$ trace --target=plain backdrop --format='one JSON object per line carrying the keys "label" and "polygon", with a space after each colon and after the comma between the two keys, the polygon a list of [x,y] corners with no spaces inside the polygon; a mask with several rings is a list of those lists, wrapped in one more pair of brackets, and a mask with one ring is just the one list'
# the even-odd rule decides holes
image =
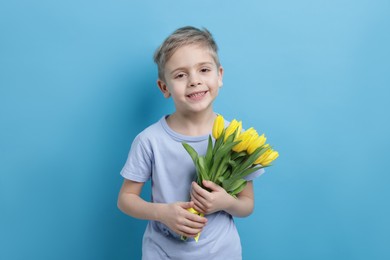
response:
{"label": "plain backdrop", "polygon": [[[268,140],[280,153],[280,158],[263,176],[255,180],[255,211],[250,217],[236,220],[242,242],[244,259],[390,259],[389,243],[390,239],[389,171],[387,166],[390,128],[389,115],[390,81],[390,2],[386,0],[274,1],[172,1],[97,1],[85,0],[51,1],[47,0],[27,1],[14,0],[0,2],[0,259],[140,259],[142,237],[146,222],[126,216],[116,208],[117,195],[123,180],[119,173],[126,159],[132,141],[136,134],[174,109],[172,101],[164,99],[156,85],[157,71],[152,59],[154,51],[167,35],[178,27],[189,25],[209,28],[220,47],[220,58],[225,70],[224,85],[215,104],[215,110],[230,120],[234,118],[242,120],[245,128],[252,126],[268,136]],[[147,184],[142,197],[150,199],[150,184]]]}

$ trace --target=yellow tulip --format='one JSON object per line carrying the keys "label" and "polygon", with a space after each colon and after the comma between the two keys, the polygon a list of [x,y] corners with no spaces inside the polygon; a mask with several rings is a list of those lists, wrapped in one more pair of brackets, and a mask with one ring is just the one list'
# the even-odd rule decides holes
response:
{"label": "yellow tulip", "polygon": [[256,130],[254,128],[250,128],[248,129],[237,137],[236,141],[240,141],[240,143],[239,143],[232,148],[233,151],[238,152],[246,151],[252,140],[257,134]]}
{"label": "yellow tulip", "polygon": [[251,154],[255,152],[255,150],[264,145],[266,141],[266,138],[263,133],[261,136],[259,136],[257,135],[255,139],[254,137],[247,149],[248,154]]}
{"label": "yellow tulip", "polygon": [[254,163],[255,164],[261,164],[268,156],[272,151],[272,149],[268,149],[268,150],[263,153],[263,154],[258,157]]}
{"label": "yellow tulip", "polygon": [[279,156],[278,152],[271,149],[269,149],[261,155],[254,163],[255,164],[261,164],[263,166],[267,166]]}
{"label": "yellow tulip", "polygon": [[266,160],[262,162],[263,167],[264,166],[267,166],[273,161],[277,158],[279,157],[279,153],[276,151],[272,151],[269,155]]}
{"label": "yellow tulip", "polygon": [[224,141],[226,141],[230,135],[231,135],[237,130],[234,140],[240,135],[242,128],[242,123],[241,121],[239,122],[234,119],[232,121],[226,129]]}
{"label": "yellow tulip", "polygon": [[222,133],[224,129],[224,119],[222,115],[218,115],[214,122],[212,132],[213,137],[216,139],[218,139]]}

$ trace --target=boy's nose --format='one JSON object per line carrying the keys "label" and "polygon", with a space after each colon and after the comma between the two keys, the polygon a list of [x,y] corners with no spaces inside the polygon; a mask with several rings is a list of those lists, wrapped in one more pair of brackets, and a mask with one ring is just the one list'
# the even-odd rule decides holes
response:
{"label": "boy's nose", "polygon": [[192,87],[196,87],[195,86],[201,85],[201,82],[193,82],[189,85]]}
{"label": "boy's nose", "polygon": [[191,87],[195,87],[202,84],[200,79],[198,78],[200,77],[195,76],[191,76],[190,79],[189,84],[190,82],[189,86]]}

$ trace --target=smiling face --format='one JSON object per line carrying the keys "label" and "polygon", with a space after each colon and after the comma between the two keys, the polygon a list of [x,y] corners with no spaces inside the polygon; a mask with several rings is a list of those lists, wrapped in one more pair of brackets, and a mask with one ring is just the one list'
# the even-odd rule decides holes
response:
{"label": "smiling face", "polygon": [[184,115],[203,112],[212,112],[212,104],[218,94],[218,90],[222,85],[223,68],[217,66],[209,50],[201,45],[188,45],[180,48],[175,52],[165,65],[164,81],[158,79],[158,86],[166,98],[172,97],[174,101],[177,113]]}

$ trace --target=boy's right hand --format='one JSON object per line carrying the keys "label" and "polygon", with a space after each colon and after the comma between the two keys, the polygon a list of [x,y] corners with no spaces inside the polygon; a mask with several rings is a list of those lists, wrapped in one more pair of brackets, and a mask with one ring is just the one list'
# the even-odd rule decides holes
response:
{"label": "boy's right hand", "polygon": [[198,233],[202,231],[203,227],[207,224],[207,218],[199,216],[188,211],[187,209],[194,207],[194,202],[177,202],[170,204],[165,204],[162,208],[160,217],[160,221],[171,229],[171,230],[180,235],[188,237],[195,237]]}

